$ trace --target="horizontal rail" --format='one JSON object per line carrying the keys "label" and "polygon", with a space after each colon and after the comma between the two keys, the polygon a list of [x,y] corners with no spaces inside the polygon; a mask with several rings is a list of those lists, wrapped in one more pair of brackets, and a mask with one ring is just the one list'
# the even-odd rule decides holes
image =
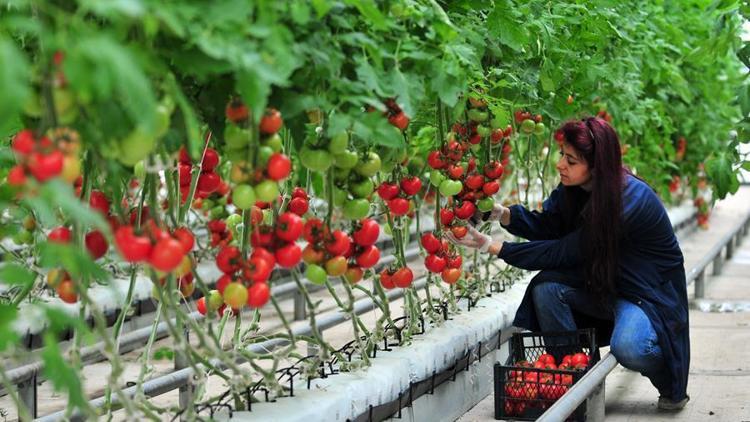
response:
{"label": "horizontal rail", "polygon": [[736,235],[743,234],[747,231],[747,227],[750,222],[750,212],[747,212],[740,222],[735,225],[728,233],[724,235],[718,243],[716,243],[708,253],[704,255],[697,265],[692,268],[686,275],[686,280],[688,285],[700,277],[704,273],[707,266],[712,263],[717,256],[722,252],[723,248],[733,241]]}
{"label": "horizontal rail", "polygon": [[578,408],[604,381],[606,377],[617,365],[617,360],[611,353],[607,353],[604,357],[589,370],[579,381],[572,385],[562,398],[558,400],[542,415],[537,420],[537,422],[558,422],[564,420]]}
{"label": "horizontal rail", "polygon": [[[191,366],[150,380],[143,383],[142,388],[143,394],[148,397],[154,397],[179,388],[188,384],[195,371]],[[317,328],[322,331],[340,324],[348,320],[349,314],[341,310],[337,310],[316,317]],[[276,338],[248,346],[247,350],[252,353],[263,353],[288,344],[289,340],[282,338]],[[374,310],[377,306],[369,296],[356,301],[353,307],[353,312],[358,315]],[[304,324],[292,329],[292,333],[296,336],[311,335],[312,327],[308,324]],[[65,418],[66,411],[62,410],[37,419],[43,421],[56,421]],[[403,296],[405,289],[396,289],[385,292],[389,302],[397,299]],[[105,397],[99,397],[89,402],[92,407],[99,408],[105,405]],[[126,397],[131,398],[135,395],[138,386],[133,386],[121,390]],[[424,287],[427,282],[426,277],[421,277],[413,283],[413,287],[418,289]],[[223,370],[228,368],[219,360],[214,358],[209,363]],[[110,404],[115,407],[119,402],[118,395],[112,395]],[[239,357],[234,364],[243,364],[246,360]],[[73,420],[82,420],[80,414],[74,413]]]}

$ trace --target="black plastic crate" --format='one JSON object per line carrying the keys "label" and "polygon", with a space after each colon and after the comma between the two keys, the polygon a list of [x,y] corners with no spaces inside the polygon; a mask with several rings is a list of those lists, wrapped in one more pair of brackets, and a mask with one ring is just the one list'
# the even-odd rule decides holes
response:
{"label": "black plastic crate", "polygon": [[[510,340],[510,355],[504,366],[498,361],[494,367],[495,409],[495,419],[514,420],[535,420],[543,413],[590,369],[600,358],[593,328],[566,332],[547,332],[543,334],[538,332],[514,333]],[[586,353],[589,357],[588,364],[585,369],[550,369],[515,366],[520,362],[525,361],[533,365],[542,354],[548,353],[554,356],[556,365],[560,363],[564,355],[571,355],[580,352]],[[586,405],[584,402],[567,420],[586,421]]]}

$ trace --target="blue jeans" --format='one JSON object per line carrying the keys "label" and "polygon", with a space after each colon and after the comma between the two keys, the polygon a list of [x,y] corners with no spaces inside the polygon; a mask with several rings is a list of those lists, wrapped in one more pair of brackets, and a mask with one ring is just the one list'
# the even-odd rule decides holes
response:
{"label": "blue jeans", "polygon": [[663,357],[656,333],[647,316],[640,307],[624,299],[617,299],[613,310],[601,306],[591,294],[584,290],[553,282],[544,282],[534,287],[532,293],[536,314],[542,331],[564,331],[577,329],[572,310],[596,318],[614,320],[614,328],[610,342],[610,351],[622,366],[638,372],[647,377],[663,396],[669,396],[670,375]]}

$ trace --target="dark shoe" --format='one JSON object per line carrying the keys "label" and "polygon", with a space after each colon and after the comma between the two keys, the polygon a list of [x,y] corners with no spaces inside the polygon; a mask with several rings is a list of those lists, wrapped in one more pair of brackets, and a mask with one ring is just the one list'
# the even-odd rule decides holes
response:
{"label": "dark shoe", "polygon": [[683,409],[687,403],[691,399],[688,395],[683,399],[675,402],[665,397],[659,397],[658,404],[658,408],[662,410],[671,410],[669,411],[679,410]]}

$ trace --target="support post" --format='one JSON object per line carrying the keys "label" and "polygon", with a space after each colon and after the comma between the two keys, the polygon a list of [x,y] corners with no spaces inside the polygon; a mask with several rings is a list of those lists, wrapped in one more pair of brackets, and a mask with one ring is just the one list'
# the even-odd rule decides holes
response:
{"label": "support post", "polygon": [[713,267],[712,271],[712,275],[715,276],[719,275],[722,271],[723,267],[723,258],[721,252],[719,252],[714,258],[712,267]]}
{"label": "support post", "polygon": [[[187,420],[193,412],[187,411],[190,406],[193,406],[193,397],[194,387],[190,378],[187,383],[179,388],[179,403],[180,409],[186,410],[181,415],[180,420]],[[184,353],[177,351],[174,356],[174,367],[175,371],[178,371],[187,367],[188,367],[188,363],[186,355]],[[186,341],[189,342],[189,330],[185,328],[184,333]]]}
{"label": "support post", "polygon": [[696,278],[695,283],[695,298],[700,299],[704,298],[705,294],[705,269],[700,272]]}
{"label": "support post", "polygon": [[605,422],[605,383],[603,382],[596,387],[591,396],[587,398],[586,403],[587,408],[586,411],[586,421],[593,422]]}
{"label": "support post", "polygon": [[37,377],[35,373],[30,379],[28,379],[17,385],[18,389],[19,399],[27,408],[31,417],[33,418],[37,418]]}
{"label": "support post", "polygon": [[306,304],[302,292],[297,289],[294,294],[294,320],[297,321],[306,319]]}
{"label": "support post", "polygon": [[726,259],[729,260],[731,259],[734,253],[735,246],[734,243],[734,238],[732,238],[726,245]]}

